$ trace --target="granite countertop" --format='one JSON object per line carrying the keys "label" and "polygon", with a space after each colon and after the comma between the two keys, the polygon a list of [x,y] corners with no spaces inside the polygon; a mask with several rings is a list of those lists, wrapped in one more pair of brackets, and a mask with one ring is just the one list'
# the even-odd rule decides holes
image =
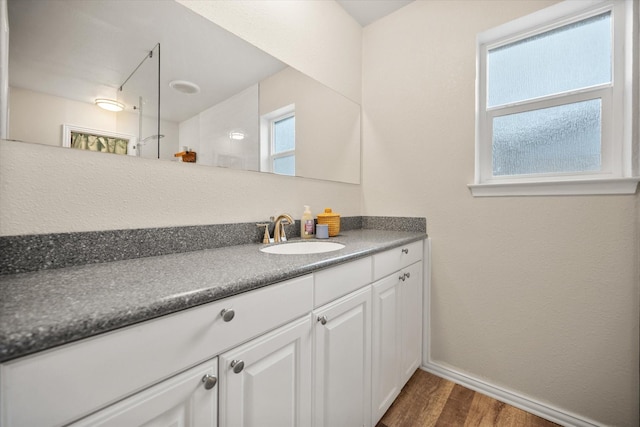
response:
{"label": "granite countertop", "polygon": [[234,295],[402,245],[426,238],[426,233],[362,229],[346,231],[328,240],[345,244],[345,248],[329,253],[305,255],[280,255],[263,253],[258,250],[262,245],[250,244],[105,263],[71,267],[12,275],[0,276],[0,363],[22,356]]}

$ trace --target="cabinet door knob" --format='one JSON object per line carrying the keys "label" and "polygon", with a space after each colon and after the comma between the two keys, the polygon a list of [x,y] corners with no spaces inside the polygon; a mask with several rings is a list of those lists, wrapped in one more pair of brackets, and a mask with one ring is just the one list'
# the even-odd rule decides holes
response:
{"label": "cabinet door knob", "polygon": [[407,254],[409,253],[409,249],[407,248],[403,248],[401,251],[402,253]]}
{"label": "cabinet door knob", "polygon": [[408,272],[403,275],[407,278],[410,278],[410,273]]}
{"label": "cabinet door knob", "polygon": [[324,316],[318,316],[317,321],[324,325],[326,324],[328,320],[326,316],[322,315]]}
{"label": "cabinet door knob", "polygon": [[230,365],[233,369],[234,373],[239,373],[243,370],[244,366],[244,361],[240,360],[232,360],[230,364]]}
{"label": "cabinet door knob", "polygon": [[235,314],[235,313],[233,309],[223,309],[220,314],[225,322],[229,322],[234,318]]}
{"label": "cabinet door knob", "polygon": [[203,376],[202,381],[204,383],[204,387],[207,391],[208,390],[212,389],[217,383],[217,377],[209,374],[207,374]]}
{"label": "cabinet door knob", "polygon": [[399,280],[404,281],[405,281],[406,277],[406,275],[400,275],[399,278]]}

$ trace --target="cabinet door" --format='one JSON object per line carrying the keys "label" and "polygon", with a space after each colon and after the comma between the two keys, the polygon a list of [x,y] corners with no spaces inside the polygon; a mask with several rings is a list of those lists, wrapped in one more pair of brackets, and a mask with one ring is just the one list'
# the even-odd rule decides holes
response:
{"label": "cabinet door", "polygon": [[397,272],[373,284],[372,289],[373,316],[372,321],[372,392],[373,420],[375,424],[381,418],[391,405],[399,393],[401,386],[400,375],[402,330],[401,324],[402,320],[401,305],[404,300],[401,295],[401,289],[399,277],[403,273]]}
{"label": "cabinet door", "polygon": [[401,322],[401,353],[400,388],[406,383],[421,363],[422,355],[422,334],[423,312],[422,299],[423,291],[422,270],[423,272],[422,262],[418,262],[402,270],[401,274],[405,277],[405,281],[400,281],[400,294],[401,302],[400,306]]}
{"label": "cabinet door", "polygon": [[334,302],[319,308],[313,312],[315,323],[314,339],[315,343],[314,358],[315,365],[314,416],[316,427],[357,426],[370,426],[371,420],[371,287],[367,286],[361,290],[354,292]]}
{"label": "cabinet door", "polygon": [[403,387],[421,363],[422,349],[422,261],[411,265],[372,284],[373,307],[372,368],[372,390],[373,422],[378,422],[391,405]]}
{"label": "cabinet door", "polygon": [[[217,374],[217,357],[205,363],[199,365],[149,388],[83,419],[73,425],[74,427],[87,426],[115,427],[134,426],[157,427],[183,426],[204,427],[217,427],[217,387],[215,378]],[[96,387],[100,386],[99,372],[96,372]],[[90,383],[92,379],[86,379]]]}
{"label": "cabinet door", "polygon": [[311,319],[307,316],[301,319],[238,347],[220,356],[220,425],[230,427],[266,427],[309,426],[311,422]]}

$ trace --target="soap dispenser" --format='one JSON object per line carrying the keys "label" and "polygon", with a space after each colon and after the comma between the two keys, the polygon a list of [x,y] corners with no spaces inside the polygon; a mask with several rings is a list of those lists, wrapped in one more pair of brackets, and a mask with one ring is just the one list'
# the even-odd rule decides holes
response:
{"label": "soap dispenser", "polygon": [[310,206],[305,205],[303,214],[301,220],[301,238],[306,239],[312,238],[315,234],[314,231],[315,225],[313,216],[310,210]]}

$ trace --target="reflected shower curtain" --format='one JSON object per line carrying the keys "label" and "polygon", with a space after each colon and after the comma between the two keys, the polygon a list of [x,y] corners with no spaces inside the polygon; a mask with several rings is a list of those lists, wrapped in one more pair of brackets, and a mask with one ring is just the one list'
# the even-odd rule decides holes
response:
{"label": "reflected shower curtain", "polygon": [[127,154],[128,139],[126,139],[87,134],[72,132],[71,137],[71,147],[77,149],[125,155]]}

